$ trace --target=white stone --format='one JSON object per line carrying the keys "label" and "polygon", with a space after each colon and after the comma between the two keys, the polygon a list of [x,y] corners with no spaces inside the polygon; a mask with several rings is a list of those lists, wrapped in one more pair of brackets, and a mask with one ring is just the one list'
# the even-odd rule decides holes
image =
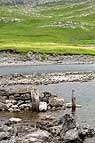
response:
{"label": "white stone", "polygon": [[4,101],[8,104],[9,103],[11,103],[14,104],[18,102],[15,100],[8,100]]}
{"label": "white stone", "polygon": [[14,109],[18,108],[18,105],[13,105],[12,108]]}
{"label": "white stone", "polygon": [[47,111],[47,103],[45,102],[40,102],[39,107],[39,111]]}
{"label": "white stone", "polygon": [[9,121],[14,122],[19,122],[23,119],[17,118],[12,117],[12,118],[9,119]]}

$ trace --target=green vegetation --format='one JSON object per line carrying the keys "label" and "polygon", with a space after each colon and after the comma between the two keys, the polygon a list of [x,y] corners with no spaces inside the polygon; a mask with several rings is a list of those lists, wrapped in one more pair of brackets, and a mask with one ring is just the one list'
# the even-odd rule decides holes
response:
{"label": "green vegetation", "polygon": [[[95,48],[94,50],[95,44],[95,2],[94,0],[90,2],[89,1],[79,2],[66,2],[62,4],[58,4],[53,6],[41,7],[32,8],[26,5],[26,6],[11,7],[8,6],[4,7],[0,7],[0,19],[4,18],[7,22],[0,22],[0,50],[7,50],[9,49],[14,50],[18,52],[26,52],[31,51],[44,53],[67,54],[86,54],[95,55]],[[19,22],[15,22],[7,21],[7,19],[14,19],[14,18],[22,20]]]}

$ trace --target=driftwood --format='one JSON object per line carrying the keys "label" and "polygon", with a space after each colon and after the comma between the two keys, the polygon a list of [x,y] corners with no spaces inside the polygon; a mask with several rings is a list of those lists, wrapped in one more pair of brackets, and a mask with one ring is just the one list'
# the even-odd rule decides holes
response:
{"label": "driftwood", "polygon": [[31,91],[31,95],[32,103],[32,111],[39,112],[39,102],[40,102],[39,98],[39,94],[40,94],[38,90],[35,88],[34,87]]}

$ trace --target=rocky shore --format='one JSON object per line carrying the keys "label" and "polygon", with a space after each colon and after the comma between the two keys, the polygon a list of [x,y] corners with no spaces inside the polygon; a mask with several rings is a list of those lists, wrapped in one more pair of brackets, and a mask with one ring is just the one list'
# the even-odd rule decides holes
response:
{"label": "rocky shore", "polygon": [[42,73],[26,74],[14,74],[4,75],[0,75],[0,88],[7,88],[5,89],[9,88],[9,89],[13,87],[13,89],[17,88],[18,86],[18,90],[21,85],[23,89],[23,87],[24,85],[24,88],[28,88],[32,86],[33,85],[39,85],[44,84],[42,85],[54,84],[64,82],[72,82],[76,81],[81,82],[86,82],[90,80],[95,80],[95,72],[72,72],[74,73],[70,72],[66,72],[68,73]]}
{"label": "rocky shore", "polygon": [[53,64],[55,63],[59,64],[57,63],[62,64],[95,64],[95,58],[94,56],[80,55],[60,55],[50,54],[52,55],[48,54],[50,55],[46,54],[34,53],[31,52],[25,53],[20,54],[15,52],[15,49],[14,51],[12,50],[7,50],[9,51],[0,52],[0,66],[7,66],[5,65],[9,66],[16,65],[14,66],[19,65],[33,65],[48,64]]}
{"label": "rocky shore", "polygon": [[82,143],[87,137],[91,137],[95,136],[95,129],[85,124],[79,125],[81,124],[77,123],[73,116],[72,116],[69,114],[65,114],[65,115],[58,119],[55,118],[50,116],[45,116],[43,117],[38,121],[34,124],[33,123],[29,124],[26,124],[28,123],[22,121],[21,119],[17,118],[11,118],[5,123],[1,125],[0,126],[0,142],[3,143]]}

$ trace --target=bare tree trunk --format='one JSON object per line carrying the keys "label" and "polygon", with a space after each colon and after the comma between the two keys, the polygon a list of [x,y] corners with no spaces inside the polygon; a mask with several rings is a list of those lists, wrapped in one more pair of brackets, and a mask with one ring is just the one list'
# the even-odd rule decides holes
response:
{"label": "bare tree trunk", "polygon": [[32,103],[32,111],[39,112],[39,91],[35,88],[34,87],[31,91],[31,95]]}

